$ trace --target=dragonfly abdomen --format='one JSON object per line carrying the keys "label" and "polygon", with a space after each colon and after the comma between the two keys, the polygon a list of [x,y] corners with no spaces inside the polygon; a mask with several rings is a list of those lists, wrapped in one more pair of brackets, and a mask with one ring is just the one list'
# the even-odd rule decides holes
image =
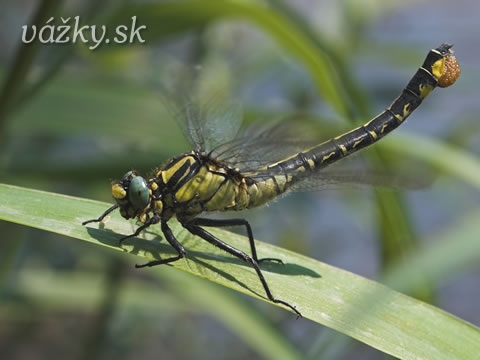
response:
{"label": "dragonfly abdomen", "polygon": [[[402,124],[405,120],[422,102],[437,85],[444,87],[452,85],[460,74],[460,70],[451,50],[451,45],[443,44],[439,48],[431,50],[428,54],[424,62],[397,99],[383,112],[363,125],[318,145],[261,169],[264,173],[268,174],[263,182],[275,183],[274,190],[279,194],[289,189],[293,184],[336,161],[376,142]],[[271,197],[271,191],[266,191],[265,198]]]}

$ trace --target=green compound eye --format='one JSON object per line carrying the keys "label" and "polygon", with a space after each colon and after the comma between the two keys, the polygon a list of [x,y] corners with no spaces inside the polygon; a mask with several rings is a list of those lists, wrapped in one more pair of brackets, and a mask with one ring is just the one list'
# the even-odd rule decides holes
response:
{"label": "green compound eye", "polygon": [[135,176],[131,181],[129,186],[128,193],[129,200],[131,204],[135,210],[141,210],[145,208],[148,203],[150,196],[148,187],[144,178],[140,176]]}

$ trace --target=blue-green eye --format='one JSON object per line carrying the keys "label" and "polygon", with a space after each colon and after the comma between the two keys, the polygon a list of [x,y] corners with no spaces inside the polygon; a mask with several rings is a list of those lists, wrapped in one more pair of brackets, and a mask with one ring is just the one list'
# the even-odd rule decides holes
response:
{"label": "blue-green eye", "polygon": [[141,210],[145,208],[149,202],[150,196],[148,187],[144,178],[140,176],[136,176],[130,181],[128,192],[129,200],[132,206],[136,210]]}

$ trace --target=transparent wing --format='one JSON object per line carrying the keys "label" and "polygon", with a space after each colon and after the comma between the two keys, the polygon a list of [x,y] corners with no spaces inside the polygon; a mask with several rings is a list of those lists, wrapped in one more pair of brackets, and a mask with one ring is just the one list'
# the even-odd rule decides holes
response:
{"label": "transparent wing", "polygon": [[184,135],[196,150],[208,153],[214,158],[223,161],[228,165],[245,170],[257,169],[303,150],[307,146],[312,145],[319,140],[309,142],[305,132],[301,134],[300,116],[273,122],[266,118],[258,119],[251,125],[241,130],[244,115],[242,108],[238,103],[231,101],[229,72],[220,65],[215,66],[213,75],[211,66],[206,68],[194,67],[178,63],[172,63],[166,71],[168,75],[167,80],[162,80],[161,84],[154,84],[164,105],[180,127]]}
{"label": "transparent wing", "polygon": [[325,169],[309,178],[306,178],[300,181],[291,188],[291,191],[316,191],[324,189],[338,188],[347,186],[350,187],[373,187],[397,190],[416,190],[430,187],[434,180],[432,177],[423,176],[423,177],[398,174],[388,174],[373,170],[350,171],[330,170]]}
{"label": "transparent wing", "polygon": [[258,120],[238,133],[237,137],[230,141],[222,144],[214,148],[211,152],[212,157],[222,161],[228,165],[239,169],[243,172],[250,172],[286,158],[310,147],[318,143],[318,140],[310,139],[299,118],[292,117],[281,121],[260,121]]}
{"label": "transparent wing", "polygon": [[[238,134],[243,118],[243,111],[240,105],[229,100],[228,81],[210,81],[211,76],[199,68],[193,68],[176,63],[169,71],[170,82],[156,85],[162,101],[164,105],[169,111],[183,132],[184,136],[189,140],[195,150],[208,152],[222,144],[232,141]],[[222,76],[216,74],[216,79]]]}
{"label": "transparent wing", "polygon": [[[355,188],[362,189],[375,187],[393,190],[417,190],[427,188],[434,182],[434,177],[430,176],[422,176],[398,174],[389,174],[369,169],[350,171],[352,170],[343,170],[337,169],[331,170],[327,168],[314,173],[309,177],[307,177],[294,184],[287,192],[308,192],[337,189]],[[264,173],[259,173],[252,176],[252,180],[259,181],[267,180],[271,177]]]}

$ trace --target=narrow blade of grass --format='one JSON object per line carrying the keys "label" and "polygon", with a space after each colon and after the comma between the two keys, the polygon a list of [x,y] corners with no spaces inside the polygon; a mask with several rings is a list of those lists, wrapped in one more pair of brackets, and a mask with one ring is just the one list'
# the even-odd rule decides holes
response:
{"label": "narrow blade of grass", "polygon": [[[285,265],[271,264],[263,266],[264,273],[275,296],[293,304],[301,311],[304,317],[325,325],[401,359],[470,359],[480,353],[480,329],[437,308],[411,298],[372,281],[301,255],[257,241],[259,256],[283,258]],[[0,219],[14,222],[53,232],[150,259],[171,255],[172,251],[166,244],[160,243],[161,235],[158,228],[151,228],[143,239],[137,238],[126,242],[122,248],[118,247],[118,239],[124,234],[130,234],[134,228],[133,223],[122,220],[116,213],[102,226],[81,226],[82,221],[98,216],[109,204],[7,185],[0,185]],[[190,235],[172,220],[172,230],[188,251],[187,259],[174,263],[174,267],[265,300],[263,290],[254,271],[248,266],[206,243]],[[242,236],[219,230],[212,230],[213,233],[237,248],[248,251],[248,241]],[[163,271],[161,267],[149,271]]]}

